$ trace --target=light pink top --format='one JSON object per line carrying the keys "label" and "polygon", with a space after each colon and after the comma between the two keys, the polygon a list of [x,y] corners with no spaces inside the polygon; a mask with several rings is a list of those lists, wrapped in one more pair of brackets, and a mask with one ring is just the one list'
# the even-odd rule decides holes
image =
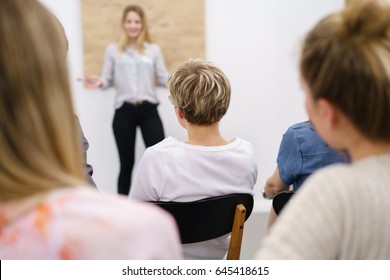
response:
{"label": "light pink top", "polygon": [[177,229],[173,219],[166,213],[154,206],[144,203],[135,202],[115,195],[103,194],[89,188],[67,188],[53,192],[36,203],[33,198],[12,203],[0,204],[0,259],[178,259],[182,257]]}

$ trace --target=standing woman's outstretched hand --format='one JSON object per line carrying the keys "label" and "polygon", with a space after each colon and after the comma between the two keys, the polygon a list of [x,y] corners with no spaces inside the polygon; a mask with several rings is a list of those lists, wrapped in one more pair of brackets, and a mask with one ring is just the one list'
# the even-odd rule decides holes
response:
{"label": "standing woman's outstretched hand", "polygon": [[84,86],[84,87],[89,88],[97,88],[102,87],[102,80],[99,78],[100,77],[96,75],[92,75],[86,78],[77,78],[78,81],[83,82]]}

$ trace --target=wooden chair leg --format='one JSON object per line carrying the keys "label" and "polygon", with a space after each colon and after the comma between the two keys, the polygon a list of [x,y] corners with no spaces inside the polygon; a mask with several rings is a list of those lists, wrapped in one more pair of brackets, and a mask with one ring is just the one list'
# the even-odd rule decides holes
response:
{"label": "wooden chair leg", "polygon": [[241,247],[244,228],[245,219],[246,213],[246,208],[241,204],[240,204],[236,206],[235,214],[233,224],[231,236],[231,238],[228,251],[227,260],[239,260],[240,258]]}

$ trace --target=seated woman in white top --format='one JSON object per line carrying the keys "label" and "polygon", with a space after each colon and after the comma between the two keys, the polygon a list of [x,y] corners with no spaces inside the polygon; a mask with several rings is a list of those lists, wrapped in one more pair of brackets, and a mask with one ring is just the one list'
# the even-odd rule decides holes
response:
{"label": "seated woman in white top", "polygon": [[78,128],[73,109],[66,60],[67,49],[64,40],[64,34],[57,19],[36,0],[0,0],[0,38],[8,38],[0,44],[0,221],[0,259],[176,259],[182,256],[177,229],[172,218],[157,207],[98,192],[88,186],[85,175]]}
{"label": "seated woman in white top", "polygon": [[[252,193],[257,179],[257,166],[253,148],[249,142],[239,138],[227,140],[220,134],[219,123],[229,107],[231,91],[229,81],[223,72],[210,62],[199,60],[189,60],[172,71],[168,79],[168,85],[170,92],[170,98],[180,125],[187,130],[188,138],[184,143],[172,137],[168,138],[146,150],[139,164],[131,190],[130,197],[146,201],[176,201],[181,202],[192,201],[210,197],[233,193]],[[185,259],[222,259],[227,251],[230,239],[230,234],[212,240],[183,245]]]}
{"label": "seated woman in white top", "polygon": [[386,0],[349,0],[344,10],[331,14],[320,21],[306,36],[301,53],[300,68],[307,109],[310,119],[323,140],[333,148],[348,151],[352,161],[350,165],[334,164],[324,168],[309,177],[288,203],[265,239],[256,257],[260,259],[390,259],[390,169],[390,28],[390,3]]}

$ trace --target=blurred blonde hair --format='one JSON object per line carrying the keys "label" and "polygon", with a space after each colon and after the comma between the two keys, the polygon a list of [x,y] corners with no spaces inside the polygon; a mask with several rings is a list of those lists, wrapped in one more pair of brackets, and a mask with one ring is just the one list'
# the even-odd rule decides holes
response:
{"label": "blurred blonde hair", "polygon": [[61,26],[56,18],[36,0],[0,0],[0,37],[4,39],[0,45],[0,182],[0,201],[8,201],[20,199],[39,194],[43,194],[60,187],[68,187],[86,184],[83,169],[79,137],[74,116],[66,61],[67,49],[66,38]]}
{"label": "blurred blonde hair", "polygon": [[128,36],[125,30],[124,29],[124,23],[129,12],[134,12],[138,14],[140,16],[142,25],[139,36],[138,35],[137,42],[137,48],[141,51],[139,52],[143,53],[145,52],[144,43],[147,42],[151,43],[151,37],[149,33],[148,28],[145,12],[144,11],[140,6],[136,5],[128,5],[124,10],[122,16],[121,24],[122,32],[118,42],[119,53],[123,53],[127,45],[128,41]]}
{"label": "blurred blonde hair", "polygon": [[230,103],[231,89],[229,81],[225,74],[216,66],[211,62],[199,59],[192,59],[176,67],[169,75],[167,84],[170,91],[170,97],[172,102],[181,109],[186,120],[190,123],[201,125],[208,125],[219,121],[226,113]]}
{"label": "blurred blonde hair", "polygon": [[356,0],[352,1],[346,1],[344,10],[330,15],[321,20],[308,34],[305,38],[301,54],[300,68],[303,79],[307,82],[314,100],[324,98],[339,108],[363,135],[373,140],[390,140],[390,44],[390,3],[386,0]]}

